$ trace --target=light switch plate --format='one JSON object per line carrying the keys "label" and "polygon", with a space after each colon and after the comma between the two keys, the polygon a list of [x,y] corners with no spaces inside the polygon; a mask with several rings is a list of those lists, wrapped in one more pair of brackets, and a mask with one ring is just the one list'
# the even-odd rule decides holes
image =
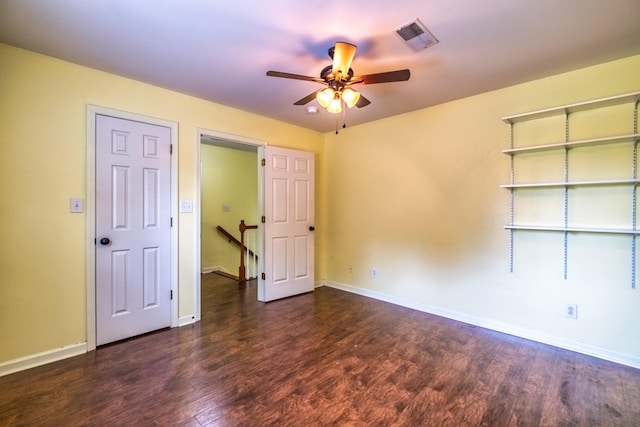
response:
{"label": "light switch plate", "polygon": [[192,201],[188,200],[185,200],[180,202],[180,212],[183,213],[192,213],[193,211],[193,205]]}
{"label": "light switch plate", "polygon": [[70,199],[70,212],[73,213],[82,213],[84,210],[84,198],[75,197]]}

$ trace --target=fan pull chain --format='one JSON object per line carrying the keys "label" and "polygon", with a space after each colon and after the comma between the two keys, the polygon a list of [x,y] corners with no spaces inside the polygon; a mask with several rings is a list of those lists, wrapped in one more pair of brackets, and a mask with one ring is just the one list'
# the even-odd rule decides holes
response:
{"label": "fan pull chain", "polygon": [[[343,100],[341,100],[343,108],[342,109],[342,115],[343,123],[342,127],[343,129],[346,128],[346,105]],[[336,132],[335,130],[336,135],[339,134],[338,126],[338,116],[336,113],[336,121],[335,126]]]}
{"label": "fan pull chain", "polygon": [[343,111],[342,109],[343,117],[343,123],[342,127],[343,129],[346,128],[346,108],[347,106],[343,99],[342,101],[343,105]]}

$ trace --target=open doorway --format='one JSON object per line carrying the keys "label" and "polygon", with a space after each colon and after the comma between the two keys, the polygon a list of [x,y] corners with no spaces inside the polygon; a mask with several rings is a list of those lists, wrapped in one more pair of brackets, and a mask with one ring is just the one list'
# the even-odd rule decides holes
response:
{"label": "open doorway", "polygon": [[[240,254],[240,242],[239,226],[242,220],[248,226],[257,226],[260,216],[258,201],[258,171],[256,167],[258,160],[256,147],[241,145],[231,146],[225,142],[205,135],[201,142],[201,273],[218,272],[228,276],[239,278]],[[245,243],[253,253],[255,231]],[[255,277],[253,263],[245,263],[251,277]]]}
{"label": "open doorway", "polygon": [[[265,145],[265,142],[213,131],[201,130],[198,132],[199,142],[199,204],[199,214],[200,240],[198,261],[200,274],[209,274],[213,272],[236,278],[240,276],[241,245],[237,243],[242,239],[239,229],[241,220],[248,226],[259,226],[262,208],[261,195],[261,179],[259,171],[258,148]],[[256,259],[260,252],[262,227],[249,230],[245,233],[245,247],[252,249],[245,252],[245,279],[257,276],[259,269]],[[198,287],[198,319],[201,313],[201,293],[202,279]]]}

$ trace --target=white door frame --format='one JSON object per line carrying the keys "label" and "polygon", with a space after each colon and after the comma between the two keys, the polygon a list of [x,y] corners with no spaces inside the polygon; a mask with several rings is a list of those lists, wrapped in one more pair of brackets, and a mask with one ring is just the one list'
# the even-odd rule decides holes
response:
{"label": "white door frame", "polygon": [[[201,317],[201,252],[201,198],[202,184],[201,182],[202,172],[201,149],[200,151],[202,137],[206,136],[225,141],[232,144],[252,146],[258,148],[268,145],[267,141],[201,128],[196,129],[196,152],[198,171],[196,178],[196,182],[197,200],[194,206],[195,222],[197,241],[195,252],[196,255],[194,277],[198,277],[195,295],[195,299],[194,303],[196,308],[196,317],[195,321],[200,321]],[[264,175],[260,169],[258,175],[258,207],[261,215],[264,215]],[[264,231],[263,224],[258,224],[258,247],[259,253],[263,253]],[[264,257],[260,255],[259,260],[259,271],[264,271],[262,264]],[[256,168],[261,168],[259,156]],[[258,273],[258,283],[262,280]]]}
{"label": "white door frame", "polygon": [[86,292],[87,302],[87,351],[96,350],[96,282],[95,249],[96,245],[95,222],[96,217],[95,204],[96,197],[95,174],[96,148],[96,115],[103,115],[162,126],[170,128],[171,132],[170,138],[173,151],[171,158],[171,216],[173,220],[173,225],[171,229],[171,273],[170,284],[174,297],[171,303],[171,327],[178,326],[178,218],[178,124],[174,122],[127,112],[87,104],[87,190],[85,207],[86,211],[87,240],[86,245],[86,278],[87,288]]}

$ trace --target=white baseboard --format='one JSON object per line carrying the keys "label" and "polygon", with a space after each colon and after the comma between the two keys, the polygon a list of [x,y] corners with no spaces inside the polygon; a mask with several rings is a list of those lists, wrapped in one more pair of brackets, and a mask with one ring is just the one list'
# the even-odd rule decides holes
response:
{"label": "white baseboard", "polygon": [[445,309],[440,307],[419,303],[379,292],[337,282],[325,281],[324,286],[330,287],[394,304],[454,320],[515,336],[569,350],[632,367],[640,369],[640,358],[635,356],[617,352],[586,344],[577,342],[508,324]]}
{"label": "white baseboard", "polygon": [[196,323],[196,319],[195,315],[189,315],[181,317],[178,320],[178,327],[180,327]]}
{"label": "white baseboard", "polygon": [[[0,377],[39,366],[87,353],[89,352],[87,342],[66,346],[56,349],[30,355],[0,363]],[[188,315],[178,318],[178,327],[180,327],[196,323],[195,315]]]}
{"label": "white baseboard", "polygon": [[79,343],[52,350],[47,351],[19,358],[0,363],[0,376],[6,375],[46,364],[82,354],[87,353],[87,343]]}
{"label": "white baseboard", "polygon": [[[430,305],[418,303],[383,293],[332,281],[322,281],[315,284],[316,288],[323,286],[330,287],[424,312],[462,322],[554,346],[640,369],[640,358],[634,356],[576,342],[488,319],[480,318]],[[79,343],[3,362],[0,362],[0,377],[67,358],[87,353],[87,343]],[[195,323],[195,316],[189,315],[178,318],[178,326],[184,326]]]}
{"label": "white baseboard", "polygon": [[228,270],[221,266],[213,266],[211,267],[205,267],[201,268],[201,274],[208,274],[214,272],[220,272],[228,274],[231,274]]}

